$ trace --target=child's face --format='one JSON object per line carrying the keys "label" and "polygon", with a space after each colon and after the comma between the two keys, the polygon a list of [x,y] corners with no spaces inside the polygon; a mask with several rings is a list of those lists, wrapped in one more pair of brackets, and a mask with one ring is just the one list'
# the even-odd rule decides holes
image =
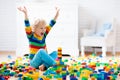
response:
{"label": "child's face", "polygon": [[37,28],[36,26],[34,33],[38,35],[38,36],[42,36],[40,37],[44,36],[44,34],[46,31],[46,24],[39,24]]}

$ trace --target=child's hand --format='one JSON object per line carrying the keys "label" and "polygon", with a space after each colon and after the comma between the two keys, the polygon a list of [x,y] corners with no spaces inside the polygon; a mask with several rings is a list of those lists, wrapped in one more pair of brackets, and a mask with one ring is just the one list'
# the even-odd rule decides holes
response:
{"label": "child's hand", "polygon": [[57,19],[59,15],[59,10],[61,10],[57,7],[55,7],[56,11],[56,16],[55,14],[54,20],[56,20]]}
{"label": "child's hand", "polygon": [[27,20],[28,19],[27,10],[25,6],[23,7],[18,7],[18,10],[24,13],[25,15],[25,19]]}
{"label": "child's hand", "polygon": [[25,14],[27,14],[27,10],[25,6],[23,7],[18,7],[18,10],[24,13]]}
{"label": "child's hand", "polygon": [[60,9],[57,7],[55,7],[56,11],[56,14],[60,15],[59,14]]}

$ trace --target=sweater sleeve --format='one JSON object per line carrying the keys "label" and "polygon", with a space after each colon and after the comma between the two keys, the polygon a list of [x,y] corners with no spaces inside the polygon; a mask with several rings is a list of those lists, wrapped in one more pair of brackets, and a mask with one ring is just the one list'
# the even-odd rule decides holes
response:
{"label": "sweater sleeve", "polygon": [[25,31],[28,38],[31,38],[32,34],[32,31],[29,20],[26,20],[24,21],[25,25]]}
{"label": "sweater sleeve", "polygon": [[46,35],[50,32],[51,28],[55,25],[56,21],[55,20],[51,20],[49,24],[49,25],[46,26],[46,34],[45,32]]}

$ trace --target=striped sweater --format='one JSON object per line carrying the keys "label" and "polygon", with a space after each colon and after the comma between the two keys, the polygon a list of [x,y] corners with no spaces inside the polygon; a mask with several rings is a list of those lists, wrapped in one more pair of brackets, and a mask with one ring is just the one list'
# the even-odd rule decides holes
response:
{"label": "striped sweater", "polygon": [[36,53],[37,53],[39,49],[46,49],[47,50],[46,46],[46,42],[45,41],[46,37],[51,29],[54,25],[56,22],[55,20],[51,20],[48,26],[46,26],[46,32],[45,32],[43,37],[42,38],[38,36],[36,34],[35,35],[33,31],[32,33],[32,31],[29,20],[25,20],[24,23],[25,21],[25,27],[26,25],[25,29],[27,37],[29,41],[29,43],[30,53],[29,58],[32,59]]}

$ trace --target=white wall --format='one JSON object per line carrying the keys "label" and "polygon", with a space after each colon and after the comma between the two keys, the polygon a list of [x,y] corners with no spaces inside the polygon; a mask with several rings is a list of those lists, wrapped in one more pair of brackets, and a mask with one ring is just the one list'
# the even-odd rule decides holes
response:
{"label": "white wall", "polygon": [[[78,56],[78,42],[77,44],[78,36],[78,28],[77,30],[78,22],[78,9],[76,3],[77,5],[77,0],[72,1],[68,0],[64,1],[65,0],[49,0],[16,0],[0,0],[0,27],[1,25],[0,34],[1,32],[0,39],[0,51],[17,51],[15,50],[19,51],[19,49],[17,48],[26,43],[27,39],[25,39],[26,41],[23,39],[25,36],[23,31],[24,25],[22,21],[19,21],[24,18],[23,17],[19,17],[19,19],[18,18],[16,15],[17,10],[17,6],[16,3],[26,3],[30,4],[34,2],[41,3],[48,3],[50,5],[58,6],[59,8],[60,4],[62,8],[66,6],[66,9],[65,7],[63,11],[61,8],[61,12],[63,12],[65,11],[64,15],[60,15],[62,16],[58,19],[60,19],[56,25],[57,27],[59,24],[59,29],[56,29],[56,32],[50,33],[52,34],[56,34],[57,31],[62,30],[59,35],[64,37],[60,38],[59,39],[59,40],[54,39],[55,35],[52,37],[54,41],[59,42],[58,44],[54,44],[53,46],[58,47],[60,46],[63,47],[63,52],[64,50],[68,51],[64,53],[69,53],[74,55],[74,53],[77,53]],[[46,16],[42,16],[42,18],[46,18],[52,19],[49,17],[53,17],[54,13],[53,15],[49,15],[53,12],[49,12],[51,13],[44,13],[46,14],[50,14]],[[47,42],[48,48],[52,47],[48,43],[50,43],[50,40],[48,38]],[[18,27],[21,27],[19,28],[17,27],[18,25],[18,22],[21,22],[19,23],[23,25]],[[18,37],[20,37],[21,41],[23,40],[23,43],[19,42]],[[60,41],[64,39],[67,42],[62,41]],[[41,11],[45,11],[43,8]],[[72,36],[74,37],[70,37],[71,34]],[[75,42],[75,44],[73,43],[70,42]],[[20,48],[23,49],[24,49],[24,47]],[[18,33],[18,31],[20,32],[22,33]],[[65,48],[69,48],[68,50]],[[29,44],[24,45],[26,46]],[[36,7],[35,5],[34,9]],[[19,15],[22,16],[22,14]],[[68,7],[70,6],[71,8]],[[35,18],[33,15],[32,16]],[[71,26],[72,28],[69,27]],[[64,32],[65,34],[62,33]],[[21,54],[23,53],[18,53]],[[43,12],[42,14],[44,14]],[[72,34],[70,33],[74,33]],[[69,36],[67,36],[68,34]],[[75,48],[76,46],[76,50]],[[32,20],[31,21],[32,23]],[[47,21],[48,23],[48,20]],[[64,21],[61,21],[62,20]],[[61,24],[63,25],[60,25]],[[67,46],[69,47],[66,47]],[[70,47],[71,46],[73,47]]]}
{"label": "white wall", "polygon": [[[79,36],[80,38],[81,34],[80,28],[85,28],[83,27],[95,25],[94,22],[96,20],[103,18],[115,16],[117,19],[117,30],[116,47],[117,51],[119,51],[120,49],[120,28],[119,30],[120,24],[120,7],[119,3],[120,5],[120,0],[78,0],[79,6],[79,14],[78,12],[79,16],[78,18],[79,22],[78,21],[79,29]],[[17,36],[16,33],[16,5],[15,7],[16,1],[20,1],[22,2],[26,0],[23,0],[0,0],[0,50],[16,50],[17,41],[16,36]],[[42,1],[44,2],[48,0],[34,0],[37,1]],[[73,0],[70,1],[74,3],[76,2]],[[65,0],[66,2],[71,0]],[[31,0],[27,0],[28,1],[33,1]],[[56,1],[60,1],[62,0],[58,0]],[[51,1],[52,0],[48,1],[51,2]],[[90,22],[91,21],[93,22]]]}
{"label": "white wall", "polygon": [[16,13],[15,4],[15,0],[0,0],[0,52],[2,49],[2,51],[6,50],[15,51],[16,49]]}
{"label": "white wall", "polygon": [[93,25],[93,27],[95,26],[99,26],[99,24],[103,19],[105,20],[106,18],[106,20],[114,18],[116,18],[117,22],[116,21],[117,25],[117,29],[116,36],[117,36],[116,39],[116,50],[119,51],[120,51],[120,27],[119,29],[120,25],[120,12],[119,8],[120,10],[120,6],[119,3],[120,5],[120,0],[79,0],[79,41],[81,36],[82,36],[81,32],[82,32],[81,30],[85,28],[91,28]]}
{"label": "white wall", "polygon": [[[62,50],[63,54],[69,54],[74,56],[78,56],[79,55],[78,44],[78,6],[76,5],[77,3],[76,1],[72,1],[72,4],[70,0],[69,2],[63,1],[58,1],[54,2],[54,1],[44,3],[37,2],[37,4],[35,0],[35,2],[25,2],[23,1],[22,3],[18,1],[17,4],[17,6],[21,6],[24,5],[27,7],[28,11],[29,17],[31,24],[35,22],[33,21],[37,18],[42,18],[48,21],[47,22],[48,24],[50,20],[53,19],[53,18],[55,14],[55,8],[57,5],[60,9],[60,13],[59,16],[55,25],[52,29],[47,37],[46,44],[47,42],[47,48],[49,53],[55,50],[57,50],[58,47],[62,47]],[[23,54],[28,53],[28,41],[25,34],[24,27],[24,15],[19,11],[17,11],[17,50],[16,50],[18,55],[22,55]]]}

